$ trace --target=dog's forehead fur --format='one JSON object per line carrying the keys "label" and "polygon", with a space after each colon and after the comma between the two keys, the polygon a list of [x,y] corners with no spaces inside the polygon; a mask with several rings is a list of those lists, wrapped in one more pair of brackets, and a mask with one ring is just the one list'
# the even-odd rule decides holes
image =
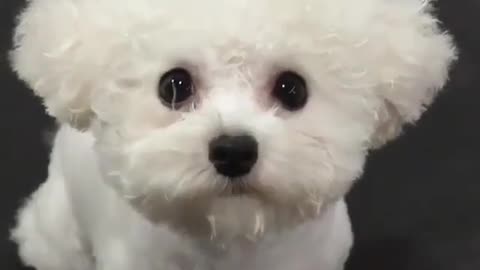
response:
{"label": "dog's forehead fur", "polygon": [[[219,0],[199,1],[168,1],[138,0],[134,4],[127,0],[114,1],[110,0],[93,1],[89,0],[65,1],[44,1],[34,1],[27,12],[30,16],[23,23],[41,26],[38,40],[42,52],[51,55],[62,50],[78,45],[88,46],[92,49],[111,48],[111,44],[128,43],[133,47],[137,43],[155,46],[161,49],[197,49],[208,49],[229,46],[247,47],[271,51],[278,47],[298,53],[325,54],[325,47],[347,47],[351,51],[357,51],[369,54],[400,43],[394,36],[400,36],[392,30],[403,27],[405,32],[401,37],[404,44],[409,44],[417,37],[415,31],[434,26],[435,21],[423,14],[425,7],[412,0],[381,0],[348,1],[344,0],[322,0],[318,1],[304,0],[297,1],[249,0],[227,2]],[[375,46],[359,46],[370,40]],[[37,20],[43,20],[40,25]],[[57,23],[60,18],[62,23]]]}

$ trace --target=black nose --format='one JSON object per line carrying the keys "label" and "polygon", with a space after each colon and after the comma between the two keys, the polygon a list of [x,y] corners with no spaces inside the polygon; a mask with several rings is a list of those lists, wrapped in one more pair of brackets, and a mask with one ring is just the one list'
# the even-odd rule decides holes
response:
{"label": "black nose", "polygon": [[234,136],[223,135],[211,140],[209,147],[209,158],[212,163],[218,172],[223,175],[231,178],[245,175],[249,173],[256,162],[258,157],[258,144],[254,137],[248,135]]}

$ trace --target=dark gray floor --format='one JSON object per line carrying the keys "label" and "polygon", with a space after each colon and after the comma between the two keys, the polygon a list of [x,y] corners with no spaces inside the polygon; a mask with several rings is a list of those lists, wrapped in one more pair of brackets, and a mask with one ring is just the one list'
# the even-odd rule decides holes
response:
{"label": "dark gray floor", "polygon": [[[452,79],[444,93],[416,127],[410,127],[405,135],[382,150],[372,153],[364,176],[349,196],[349,203],[356,236],[356,242],[347,270],[476,270],[480,269],[480,119],[480,0],[438,0],[438,12],[445,28],[453,32],[461,52],[460,61],[452,72]],[[6,50],[9,46],[14,13],[22,1],[18,0],[0,0],[0,201],[0,269],[11,270],[20,270],[13,246],[6,240],[8,227],[12,225],[15,209],[26,195],[32,191],[45,177],[48,150],[44,143],[43,132],[52,123],[43,113],[41,106],[21,84],[13,78],[6,65]]]}

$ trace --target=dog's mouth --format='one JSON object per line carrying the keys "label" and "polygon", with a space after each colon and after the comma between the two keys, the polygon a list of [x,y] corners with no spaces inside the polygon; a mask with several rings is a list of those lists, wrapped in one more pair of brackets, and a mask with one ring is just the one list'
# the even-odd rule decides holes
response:
{"label": "dog's mouth", "polygon": [[226,181],[230,182],[224,189],[219,196],[224,197],[232,197],[249,195],[253,195],[257,193],[255,189],[251,186],[248,184],[247,180],[243,179],[230,179]]}
{"label": "dog's mouth", "polygon": [[236,196],[244,195],[250,193],[251,193],[251,189],[250,191],[245,185],[238,185],[231,187],[231,195]]}

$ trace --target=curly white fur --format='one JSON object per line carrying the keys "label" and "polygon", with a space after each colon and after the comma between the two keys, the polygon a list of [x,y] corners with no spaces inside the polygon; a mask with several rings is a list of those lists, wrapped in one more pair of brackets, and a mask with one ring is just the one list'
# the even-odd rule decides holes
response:
{"label": "curly white fur", "polygon": [[[49,112],[63,124],[55,140],[48,179],[23,207],[13,234],[25,263],[41,270],[263,269],[310,269],[341,270],[353,241],[343,197],[361,173],[368,150],[382,145],[399,134],[404,123],[415,123],[445,83],[455,52],[450,35],[440,32],[427,0],[243,0],[239,1],[141,0],[31,0],[19,19],[12,59],[14,69],[44,101]],[[259,140],[259,159],[252,172],[242,180],[248,193],[242,196],[232,195],[231,185],[216,173],[208,159],[208,141],[221,134],[247,132]],[[177,66],[187,68],[195,77],[198,99],[187,108],[172,110],[158,100],[156,89],[160,75]],[[310,91],[307,105],[301,111],[289,112],[281,108],[269,94],[275,75],[284,70],[294,70],[306,79]]]}

